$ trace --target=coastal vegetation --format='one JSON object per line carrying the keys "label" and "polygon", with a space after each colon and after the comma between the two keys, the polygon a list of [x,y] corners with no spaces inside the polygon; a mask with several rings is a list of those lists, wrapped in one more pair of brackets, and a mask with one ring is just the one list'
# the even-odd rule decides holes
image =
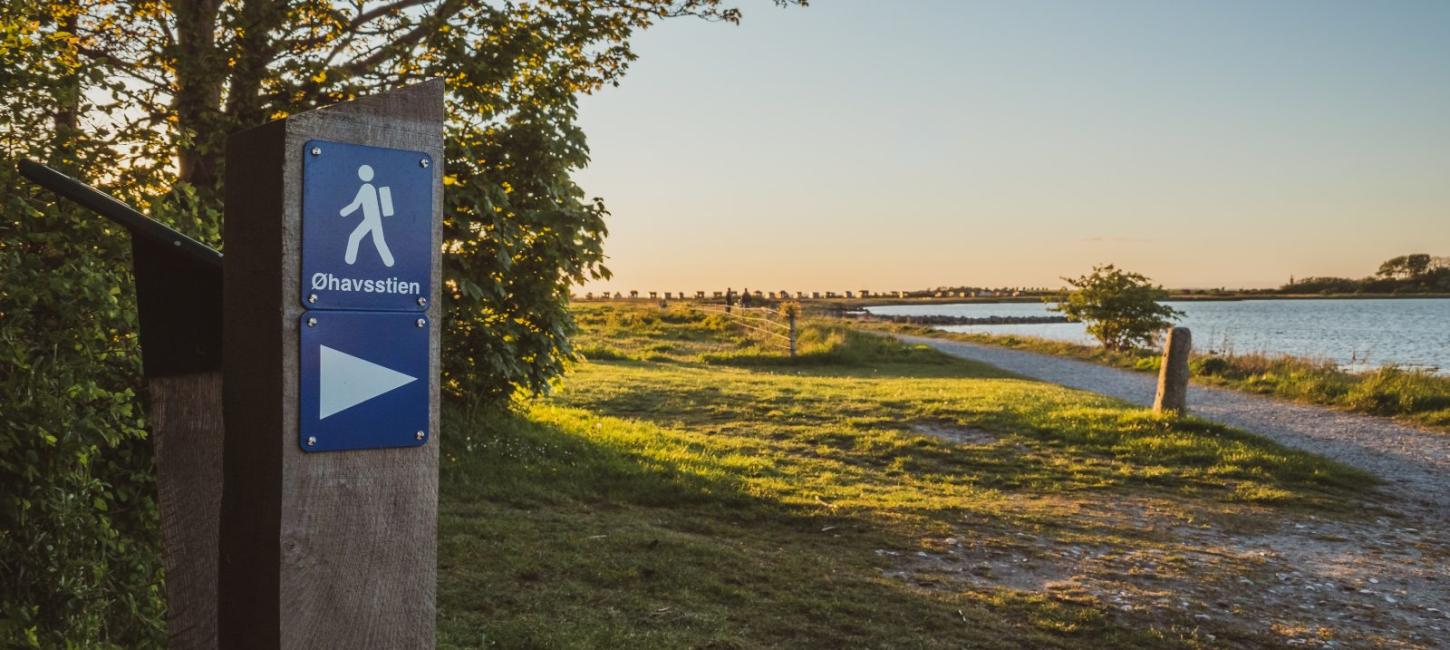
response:
{"label": "coastal vegetation", "polygon": [[1357,279],[1334,277],[1310,277],[1294,279],[1279,289],[1280,293],[1299,294],[1387,294],[1450,293],[1450,257],[1438,257],[1420,253],[1397,256],[1382,263],[1373,276]]}
{"label": "coastal vegetation", "polygon": [[[1240,390],[1297,401],[1335,407],[1354,412],[1392,417],[1401,421],[1450,433],[1450,377],[1423,370],[1388,367],[1359,372],[1344,370],[1331,361],[1258,353],[1212,353],[1194,352],[1191,364],[1191,380],[1198,383]],[[1161,351],[1140,346],[1114,350],[1070,342],[1030,336],[947,332],[922,326],[879,323],[862,323],[868,328],[994,345],[1080,359],[1131,370],[1158,373]]]}
{"label": "coastal vegetation", "polygon": [[[1359,471],[1195,418],[1162,418],[1104,397],[1029,380],[828,321],[804,321],[796,361],[725,318],[684,306],[593,304],[575,307],[582,355],[552,396],[505,409],[451,404],[445,410],[440,508],[440,645],[447,647],[883,647],[928,648],[1216,647],[1281,643],[1281,634],[1195,616],[1218,606],[1187,593],[1156,609],[1127,608],[1091,581],[1185,581],[1230,589],[1264,571],[1260,563],[1225,557],[1208,567],[1190,566],[1186,547],[1158,533],[1123,525],[1145,513],[1172,513],[1174,525],[1248,531],[1280,517],[1311,514],[1324,520],[1361,517],[1370,478]],[[1084,549],[1110,559],[1072,578],[1017,581]],[[1162,557],[1150,575],[1111,558]],[[947,561],[971,567],[970,573],[942,569]]]}

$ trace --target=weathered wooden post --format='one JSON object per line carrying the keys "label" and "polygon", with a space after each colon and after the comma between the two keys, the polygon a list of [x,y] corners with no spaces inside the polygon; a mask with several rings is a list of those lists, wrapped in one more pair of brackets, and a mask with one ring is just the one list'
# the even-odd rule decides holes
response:
{"label": "weathered wooden post", "polygon": [[788,337],[790,358],[795,359],[797,355],[797,318],[798,306],[792,305],[787,308],[788,326]]}
{"label": "weathered wooden post", "polygon": [[443,84],[433,81],[296,115],[232,135],[227,148],[224,293],[225,445],[219,579],[219,637],[221,648],[380,648],[433,647],[435,638],[436,540],[439,398],[439,312],[443,141]]}
{"label": "weathered wooden post", "polygon": [[1182,413],[1186,411],[1186,400],[1190,370],[1191,334],[1189,329],[1184,327],[1173,327],[1167,333],[1161,362],[1157,389],[1153,408],[1156,413]]}
{"label": "weathered wooden post", "polygon": [[168,645],[172,648],[210,648],[216,646],[216,597],[218,518],[222,492],[222,254],[175,231],[91,187],[38,163],[23,160],[18,168],[25,177],[90,210],[125,227],[131,238],[143,367],[148,403],[148,423],[154,450],[167,604]]}

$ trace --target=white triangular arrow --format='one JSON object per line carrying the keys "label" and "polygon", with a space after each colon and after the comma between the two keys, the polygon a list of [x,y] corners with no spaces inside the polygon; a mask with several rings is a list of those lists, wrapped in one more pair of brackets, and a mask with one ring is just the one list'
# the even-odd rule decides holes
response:
{"label": "white triangular arrow", "polygon": [[326,346],[320,345],[320,386],[319,419],[325,418],[417,380],[418,379]]}

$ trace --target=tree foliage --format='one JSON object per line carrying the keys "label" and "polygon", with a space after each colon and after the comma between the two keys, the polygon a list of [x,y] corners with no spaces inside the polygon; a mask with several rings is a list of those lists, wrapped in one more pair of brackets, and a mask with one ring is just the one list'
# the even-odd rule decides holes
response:
{"label": "tree foliage", "polygon": [[220,199],[226,134],[288,114],[429,78],[442,77],[448,85],[447,162],[445,229],[445,388],[452,394],[498,399],[519,390],[544,390],[568,354],[571,325],[565,308],[568,285],[607,276],[602,249],[607,211],[601,201],[586,197],[571,175],[589,161],[585,139],[577,124],[577,96],[618,82],[636,56],[629,46],[631,35],[669,17],[687,16],[737,23],[741,11],[718,0],[537,0],[522,2],[479,2],[472,0],[204,0],[185,2],[100,0],[88,3],[35,0],[19,3],[39,37],[53,39],[71,71],[76,116],[73,132],[111,159],[109,184],[198,239],[220,246]]}
{"label": "tree foliage", "polygon": [[577,123],[577,97],[618,82],[634,58],[630,37],[666,18],[685,16],[734,23],[741,11],[718,0],[383,0],[138,0],[0,0],[0,136],[4,218],[0,226],[0,542],[0,644],[56,646],[66,638],[128,646],[156,645],[161,623],[149,449],[141,413],[134,298],[126,239],[115,227],[43,194],[16,176],[18,158],[40,159],[89,181],[201,241],[220,246],[225,135],[293,113],[434,77],[447,83],[444,382],[446,394],[488,400],[546,388],[569,354],[568,285],[607,275],[602,248],[607,210],[575,185],[572,174],[588,162],[587,143]]}
{"label": "tree foliage", "polygon": [[1054,310],[1064,314],[1070,321],[1086,323],[1086,330],[1101,342],[1104,347],[1111,350],[1122,350],[1147,343],[1183,313],[1158,302],[1167,297],[1167,292],[1140,274],[1119,269],[1112,265],[1094,267],[1092,273],[1076,278],[1063,278],[1072,287],[1059,296]]}
{"label": "tree foliage", "polygon": [[1300,278],[1280,287],[1279,291],[1288,293],[1343,294],[1385,294],[1450,293],[1450,257],[1439,257],[1426,254],[1410,254],[1393,257],[1382,263],[1373,276],[1357,279],[1334,277],[1312,277]]}
{"label": "tree foliage", "polygon": [[156,645],[163,618],[150,455],[138,402],[139,382],[133,287],[124,272],[130,246],[106,224],[69,206],[48,206],[16,172],[14,160],[22,156],[39,159],[74,174],[101,175],[109,162],[80,126],[80,88],[95,79],[80,63],[65,29],[79,17],[62,6],[7,2],[0,18],[0,88],[8,100],[0,111],[0,139],[5,157],[0,163],[3,215],[0,225],[0,431],[0,646],[63,647],[67,639],[90,644],[125,646]]}
{"label": "tree foliage", "polygon": [[1379,277],[1398,279],[1413,279],[1424,275],[1431,270],[1432,258],[1429,254],[1420,253],[1398,256],[1390,259],[1381,264],[1377,271]]}

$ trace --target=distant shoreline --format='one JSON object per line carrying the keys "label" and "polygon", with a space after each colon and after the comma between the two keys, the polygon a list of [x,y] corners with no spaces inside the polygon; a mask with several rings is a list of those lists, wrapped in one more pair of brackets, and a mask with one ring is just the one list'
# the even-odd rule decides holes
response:
{"label": "distant shoreline", "polygon": [[[1056,294],[1032,294],[1019,296],[954,296],[907,297],[887,296],[863,298],[838,296],[827,298],[778,298],[760,297],[751,299],[766,305],[787,302],[818,305],[829,305],[849,310],[868,307],[954,304],[1035,303],[1051,298]],[[1188,302],[1224,302],[1266,300],[1359,300],[1382,299],[1450,299],[1450,293],[1368,293],[1312,294],[1238,293],[1212,294],[1190,294],[1170,292],[1167,301]],[[614,297],[609,295],[581,296],[572,296],[572,302],[609,303],[613,302],[634,303],[653,301],[716,303],[724,303],[724,297],[675,297],[663,298],[658,296]]]}
{"label": "distant shoreline", "polygon": [[[1392,294],[1234,294],[1212,295],[1170,293],[1166,301],[1187,302],[1226,302],[1260,300],[1357,300],[1380,299],[1450,299],[1449,293]],[[1042,302],[1051,295],[1033,295],[1029,296],[969,297],[880,298],[856,299],[835,298],[831,299],[804,299],[799,302],[822,303],[835,303],[847,308],[857,308],[901,305],[905,306],[929,304],[1024,303]]]}

